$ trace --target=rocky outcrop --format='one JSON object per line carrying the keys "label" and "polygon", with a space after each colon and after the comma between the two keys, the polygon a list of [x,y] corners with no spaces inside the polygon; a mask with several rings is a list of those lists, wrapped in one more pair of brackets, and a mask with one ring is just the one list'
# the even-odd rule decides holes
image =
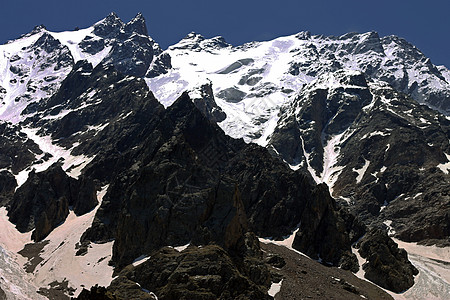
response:
{"label": "rocky outcrop", "polygon": [[167,53],[161,53],[160,55],[156,56],[156,57],[150,66],[145,76],[148,78],[153,78],[159,76],[159,75],[168,73],[168,70],[172,68],[170,55]]}
{"label": "rocky outcrop", "polygon": [[20,132],[20,128],[19,126],[4,122],[0,122],[0,169],[10,169],[12,174],[17,174],[24,169],[34,161],[36,155],[42,154],[42,152],[36,144],[28,138],[24,133]]}
{"label": "rocky outcrop", "polygon": [[[342,240],[330,261],[334,264],[345,265],[339,260],[344,254],[356,260],[353,254],[345,252],[352,243],[343,218],[335,216],[337,208],[332,198],[326,193],[318,193],[306,176],[291,170],[276,158],[272,157],[266,149],[227,137],[215,124],[210,122],[194,105],[188,95],[184,94],[167,111],[163,122],[165,135],[160,135],[162,144],[154,144],[154,139],[145,142],[153,145],[142,149],[134,168],[122,173],[110,187],[91,227],[84,235],[83,240],[104,241],[115,239],[113,260],[120,269],[142,254],[159,248],[165,245],[182,245],[190,242],[195,245],[205,245],[213,242],[221,246],[230,253],[242,253],[243,237],[248,229],[262,236],[282,237],[293,231],[307,214],[312,221],[313,208],[307,201],[318,201],[322,197],[328,202],[326,218],[330,225],[320,228],[320,233],[332,236],[336,231],[330,231],[331,223],[339,219],[345,229],[340,231]],[[319,230],[317,226],[309,228],[305,226],[305,230]],[[153,133],[164,130],[158,125]],[[96,168],[95,164],[86,169],[87,174],[91,168]]]}
{"label": "rocky outcrop", "polygon": [[197,108],[202,112],[202,114],[212,121],[217,123],[225,120],[226,116],[225,112],[219,107],[215,101],[211,83],[205,84],[191,91],[189,95]]}
{"label": "rocky outcrop", "polygon": [[13,197],[15,189],[17,185],[17,183],[13,175],[8,171],[0,171],[0,206],[5,206]]}
{"label": "rocky outcrop", "polygon": [[83,214],[94,208],[97,204],[96,193],[94,185],[91,181],[85,180],[77,180],[70,177],[65,173],[59,165],[54,165],[47,170],[39,173],[31,172],[27,180],[16,192],[8,210],[8,215],[12,223],[16,224],[17,229],[22,232],[26,232],[35,229],[32,234],[32,239],[37,242],[42,240],[56,227],[64,221],[69,213],[69,207],[72,207],[75,213],[79,215]]}
{"label": "rocky outcrop", "polygon": [[373,229],[366,234],[358,243],[359,251],[362,257],[368,260],[362,267],[365,272],[365,278],[366,278],[382,287],[395,292],[400,293],[410,288],[414,283],[414,275],[417,275],[419,272],[408,260],[407,252],[403,249],[399,249],[397,244],[389,238],[385,232],[377,229]]}
{"label": "rocky outcrop", "polygon": [[[167,247],[151,254],[150,259],[136,267],[131,266],[124,269],[108,288],[109,291],[120,299],[126,299],[130,291],[125,287],[138,284],[141,288],[155,293],[160,299],[272,299],[267,293],[267,283],[271,282],[266,280],[266,285],[257,284],[241,273],[226,251],[215,245],[210,245],[201,248],[192,246],[181,252]],[[270,281],[270,275],[265,267],[266,278]]]}
{"label": "rocky outcrop", "polygon": [[[320,261],[326,264],[340,266],[344,269],[351,270],[355,273],[358,269],[358,263],[356,258],[352,253],[351,248],[351,244],[364,233],[365,229],[355,220],[346,223],[341,215],[346,213],[343,211],[339,213],[335,201],[329,196],[328,187],[323,184],[317,186],[308,202],[302,215],[299,229],[293,241],[292,247],[311,257]],[[350,235],[351,230],[354,234]]]}
{"label": "rocky outcrop", "polygon": [[331,188],[332,194],[343,206],[347,207],[367,225],[382,227],[386,220],[392,221],[391,225],[400,239],[414,242],[427,239],[447,240],[449,232],[448,213],[448,189],[449,175],[444,166],[448,161],[450,128],[448,119],[423,106],[419,105],[410,98],[387,85],[377,82],[372,82],[359,73],[347,71],[339,71],[322,77],[303,88],[292,105],[285,110],[271,138],[270,145],[275,148],[274,155],[279,155],[292,166],[299,168],[310,174],[316,182],[326,182]]}

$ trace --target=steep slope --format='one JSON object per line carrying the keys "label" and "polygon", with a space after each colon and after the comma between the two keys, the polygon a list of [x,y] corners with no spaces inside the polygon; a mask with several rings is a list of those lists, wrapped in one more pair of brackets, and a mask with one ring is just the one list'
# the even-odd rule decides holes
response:
{"label": "steep slope", "polygon": [[334,197],[338,198],[367,224],[381,225],[384,223],[392,227],[397,236],[407,241],[420,241],[426,239],[437,239],[446,240],[450,234],[448,218],[449,187],[448,162],[450,123],[448,119],[421,105],[386,84],[375,81],[367,81],[361,73],[339,71],[322,77],[303,88],[291,105],[286,107],[271,138],[270,147],[295,169],[299,168],[309,172],[316,182],[325,182],[330,186]]}
{"label": "steep slope", "polygon": [[[28,271],[34,266],[35,283],[41,287],[77,288],[94,284],[95,275],[79,281],[73,273],[79,270],[107,274],[100,283],[107,286],[111,281],[107,259],[120,277],[105,291],[126,297],[135,292],[146,298],[153,298],[149,290],[169,298],[193,286],[210,298],[234,296],[265,298],[271,282],[278,279],[261,260],[262,256],[255,235],[277,239],[291,235],[294,248],[321,262],[356,272],[360,266],[352,246],[368,230],[359,220],[371,227],[381,227],[405,241],[426,241],[447,245],[450,232],[448,197],[450,161],[448,103],[450,72],[444,66],[436,67],[414,46],[395,36],[381,38],[374,32],[336,37],[314,36],[306,32],[265,42],[256,42],[234,47],[220,37],[208,39],[194,33],[164,51],[149,37],[143,16],[139,14],[127,24],[112,14],[89,28],[71,32],[53,33],[41,26],[0,48],[0,199],[1,205],[6,205],[12,222],[39,242],[27,245],[21,253],[29,258]],[[409,288],[414,282],[415,269],[384,233],[378,231],[360,241],[360,253],[366,260],[366,275],[383,287],[400,291]],[[175,267],[170,260],[177,260],[181,269],[171,277],[151,277],[153,271]],[[137,258],[158,256],[136,269],[151,275],[137,278],[132,264]],[[223,268],[211,269],[212,261],[198,263],[193,269],[185,270],[193,261],[215,257],[223,263]],[[192,245],[188,252],[178,253],[163,247]],[[66,280],[59,259],[73,268]],[[208,282],[198,281],[198,276],[207,276]]]}
{"label": "steep slope", "polygon": [[[45,255],[52,250],[51,261],[69,253],[92,260],[92,252],[103,244],[107,250],[113,240],[111,263],[119,271],[143,255],[148,256],[166,246],[217,244],[226,255],[225,260],[231,259],[236,272],[247,282],[239,293],[245,294],[251,290],[258,294],[268,288],[271,274],[258,258],[259,246],[252,232],[265,236],[280,237],[289,234],[300,224],[296,247],[315,258],[321,258],[328,263],[357,271],[358,265],[350,246],[364,233],[364,228],[346,212],[338,207],[329,194],[326,185],[315,186],[301,173],[292,170],[262,147],[231,138],[199,111],[186,92],[167,110],[154,98],[143,80],[121,74],[113,67],[100,64],[94,69],[88,62],[79,62],[63,82],[59,91],[49,99],[33,105],[35,112],[18,126],[27,126],[20,130],[33,134],[41,151],[50,154],[34,165],[59,161],[58,165],[38,173],[26,168],[28,178],[17,190],[8,208],[13,222],[24,232],[35,228],[34,237],[37,241],[48,236],[39,246]],[[79,230],[67,240],[61,236],[68,227],[56,227],[61,223],[74,224],[74,213],[80,214],[75,220],[90,218],[92,226],[81,236]],[[96,201],[87,201],[94,188],[98,188],[110,184],[94,218],[89,209],[95,206]],[[48,267],[46,260],[35,270],[39,284],[48,282],[40,277]],[[59,271],[54,273],[56,284],[77,288],[81,285],[61,280]],[[80,165],[74,162],[73,157],[82,153],[89,157]],[[77,173],[78,180],[68,177],[63,171],[73,175],[74,168],[78,168]],[[30,257],[30,266],[39,255],[39,251]],[[85,262],[82,258],[75,266],[82,269]],[[252,271],[257,269],[261,277],[252,277]],[[219,270],[220,277],[226,275],[228,269]],[[33,215],[22,209],[26,203]],[[54,238],[63,241],[55,248]],[[119,291],[127,290],[119,281]],[[49,153],[55,147],[64,151]],[[81,189],[83,197],[72,192]],[[24,248],[24,253],[30,252],[31,245]],[[199,273],[195,272],[191,274],[193,281]],[[90,181],[93,185],[77,186]],[[45,216],[43,222],[37,216]]]}
{"label": "steep slope", "polygon": [[[29,33],[0,47],[0,104],[0,119],[16,123],[24,119],[23,110],[28,105],[50,97],[58,90],[62,81],[68,74],[76,62],[86,60],[95,66],[102,61],[104,65],[112,65],[123,74],[143,77],[149,69],[154,57],[158,56],[162,51],[157,43],[148,36],[143,16],[139,14],[129,22],[125,24],[112,12],[111,14],[91,27],[75,31],[59,32],[58,33],[49,31],[43,26],[39,26]],[[25,114],[32,114],[33,110],[28,110]],[[162,68],[159,72],[165,72]]]}
{"label": "steep slope", "polygon": [[449,109],[450,82],[448,80],[448,68],[434,66],[418,49],[401,38],[390,36],[381,38],[374,32],[360,34],[352,33],[337,37],[312,35],[307,31],[295,35],[277,38],[271,41],[250,43],[236,47],[227,44],[222,37],[207,39],[196,33],[191,33],[182,40],[165,51],[172,59],[172,69],[167,73],[147,80],[150,88],[165,106],[169,106],[183,90],[192,89],[211,81],[216,101],[228,117],[219,124],[224,131],[231,136],[266,145],[278,119],[278,113],[283,104],[291,102],[296,92],[306,84],[325,74],[343,69],[358,71],[374,79],[388,83],[396,89],[407,94],[420,103],[424,103],[448,115]]}

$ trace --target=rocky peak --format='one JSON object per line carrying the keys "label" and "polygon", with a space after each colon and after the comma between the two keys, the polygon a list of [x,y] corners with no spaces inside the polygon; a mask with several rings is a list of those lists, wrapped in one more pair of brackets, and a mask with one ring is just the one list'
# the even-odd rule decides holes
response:
{"label": "rocky peak", "polygon": [[148,33],[145,21],[145,19],[142,14],[142,13],[139,12],[132,20],[125,25],[124,30],[127,32],[134,33],[132,32],[137,33],[143,35],[148,36]]}
{"label": "rocky peak", "polygon": [[112,12],[104,19],[98,22],[94,25],[94,31],[92,32],[98,36],[106,38],[111,37],[112,37],[118,34],[120,30],[124,25],[123,21],[118,17],[116,13]]}
{"label": "rocky peak", "polygon": [[205,48],[219,49],[224,48],[230,47],[232,46],[228,43],[226,41],[222,36],[217,36],[210,39],[206,39],[206,40],[202,42],[202,46]]}
{"label": "rocky peak", "polygon": [[320,76],[314,81],[310,84],[305,87],[305,89],[315,89],[319,88],[328,89],[342,88],[353,87],[359,87],[366,88],[368,87],[366,79],[364,74],[358,71],[342,69],[335,72],[326,73]]}
{"label": "rocky peak", "polygon": [[190,32],[187,36],[182,39],[181,41],[174,45],[169,47],[170,50],[181,49],[195,50],[198,51],[200,50],[200,43],[206,39],[201,35],[194,32]]}
{"label": "rocky peak", "polygon": [[40,25],[36,25],[30,33],[31,34],[33,34],[38,33],[44,30],[46,30],[46,26],[42,24]]}
{"label": "rocky peak", "polygon": [[302,31],[295,35],[296,38],[300,40],[309,40],[311,37],[311,33],[308,31]]}
{"label": "rocky peak", "polygon": [[61,46],[63,45],[56,39],[53,36],[46,32],[45,31],[42,35],[33,45],[34,48],[39,48],[47,52],[48,53],[50,53]]}
{"label": "rocky peak", "polygon": [[356,45],[353,51],[356,54],[362,54],[371,51],[378,53],[384,53],[384,50],[379,36],[377,32],[373,31],[367,33],[355,36],[355,37],[359,38],[359,40]]}
{"label": "rocky peak", "polygon": [[377,32],[373,31],[369,32],[363,33],[352,32],[339,36],[332,36],[316,35],[312,37],[318,42],[320,48],[331,50],[339,55],[345,54],[346,55],[350,54],[354,55],[363,54],[368,54],[372,51],[371,55],[380,55],[384,56],[384,50],[382,46],[380,38]]}
{"label": "rocky peak", "polygon": [[381,41],[383,46],[386,50],[390,50],[396,56],[404,60],[408,60],[411,63],[415,61],[425,61],[426,59],[425,55],[417,48],[404,39],[394,35],[382,37]]}
{"label": "rocky peak", "polygon": [[212,83],[208,82],[192,90],[189,94],[196,107],[202,112],[202,114],[212,121],[215,122],[219,122],[223,121],[226,117],[225,113],[217,104],[215,100],[213,92]]}

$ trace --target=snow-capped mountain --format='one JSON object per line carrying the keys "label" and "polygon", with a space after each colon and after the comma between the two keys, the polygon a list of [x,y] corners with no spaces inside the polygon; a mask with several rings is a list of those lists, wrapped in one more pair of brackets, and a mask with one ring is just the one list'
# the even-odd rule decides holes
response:
{"label": "snow-capped mountain", "polygon": [[[417,272],[405,255],[380,228],[405,241],[419,241],[448,246],[450,233],[449,212],[450,162],[450,72],[445,66],[435,66],[415,46],[396,36],[380,37],[374,32],[326,37],[304,32],[272,40],[232,46],[221,37],[207,38],[193,32],[164,51],[149,35],[141,13],[126,24],[114,12],[89,28],[56,33],[42,26],[0,47],[0,186],[1,219],[9,233],[0,237],[5,262],[22,250],[30,283],[13,283],[29,297],[34,287],[51,299],[57,289],[74,296],[97,283],[109,289],[94,288],[91,293],[112,293],[121,299],[133,297],[169,299],[199,293],[212,299],[240,297],[270,299],[266,291],[279,277],[265,260],[256,237],[288,238],[289,246],[321,262],[357,272],[365,259],[364,276],[390,291],[400,292],[412,286]],[[22,274],[14,269],[6,275],[10,283]],[[216,269],[209,264],[213,257],[223,263]],[[357,298],[368,295],[354,287],[353,293]],[[15,241],[13,249],[4,241],[10,237]],[[84,280],[77,277],[77,272],[87,273]],[[112,266],[119,277],[112,279]],[[0,281],[0,292],[6,286]]]}

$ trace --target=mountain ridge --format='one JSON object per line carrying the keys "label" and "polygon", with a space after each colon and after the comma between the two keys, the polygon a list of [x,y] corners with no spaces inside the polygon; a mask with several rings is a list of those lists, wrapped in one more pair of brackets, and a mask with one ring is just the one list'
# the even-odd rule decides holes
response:
{"label": "mountain ridge", "polygon": [[[32,237],[37,244],[43,240],[43,256],[55,245],[44,245],[63,222],[90,216],[89,228],[64,239],[72,248],[60,248],[85,263],[100,245],[110,249],[109,259],[121,276],[106,291],[126,294],[134,279],[130,274],[134,259],[157,252],[163,265],[169,257],[220,257],[230,263],[226,268],[205,275],[202,265],[179,277],[211,294],[218,283],[232,285],[235,279],[246,287],[235,292],[248,296],[249,292],[261,295],[279,276],[263,261],[256,236],[280,239],[290,234],[294,248],[321,262],[357,272],[361,267],[375,283],[398,292],[412,286],[417,271],[387,235],[393,235],[405,241],[447,245],[450,234],[449,212],[450,130],[449,112],[450,72],[444,67],[436,67],[416,47],[395,36],[381,37],[375,32],[346,34],[338,37],[314,35],[304,32],[263,42],[251,42],[234,48],[221,37],[207,39],[193,32],[164,51],[149,35],[141,13],[126,24],[112,13],[91,27],[70,32],[53,33],[40,26],[17,40],[0,46],[0,108],[2,151],[0,155],[0,200],[23,232],[35,229]],[[166,296],[169,283],[161,276],[156,286],[142,279],[143,289],[153,289]],[[166,246],[179,247],[188,243],[193,247],[181,256],[160,247]],[[61,192],[63,186],[84,190],[81,194]],[[27,197],[31,212],[21,206],[20,194]],[[404,277],[393,271],[385,281],[386,270],[403,269]],[[219,282],[215,276],[224,276],[223,271],[236,274]],[[211,276],[211,281],[197,281],[198,276]],[[358,262],[358,252],[368,261],[364,264]],[[60,285],[68,284],[57,277],[51,277]],[[212,243],[219,248],[200,249]],[[225,299],[229,290],[220,290]],[[35,274],[48,267],[39,266]],[[150,266],[144,263],[141,268],[149,270]],[[48,203],[41,201],[46,194]],[[365,234],[366,239],[356,243]]]}

